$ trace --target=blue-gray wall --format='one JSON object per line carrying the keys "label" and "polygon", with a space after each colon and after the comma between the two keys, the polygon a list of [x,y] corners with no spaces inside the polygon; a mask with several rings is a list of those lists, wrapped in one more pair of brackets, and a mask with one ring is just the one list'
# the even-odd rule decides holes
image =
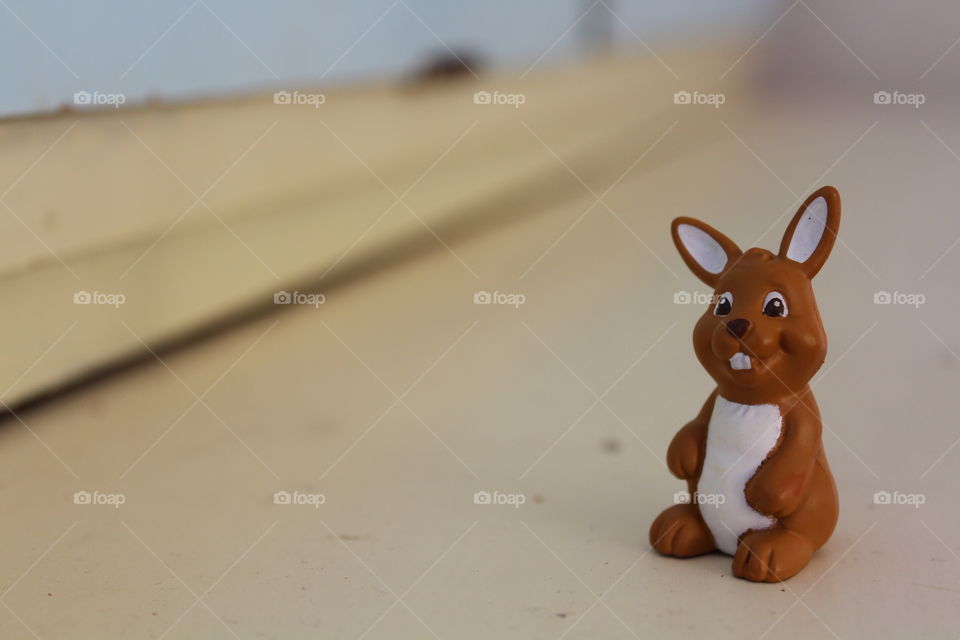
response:
{"label": "blue-gray wall", "polygon": [[[524,68],[550,47],[593,2],[580,0],[404,0],[406,4],[389,0],[274,0],[258,2],[231,0],[3,0],[0,4],[0,115],[51,111],[72,102],[75,91],[125,94],[128,105],[150,99],[178,99],[316,82],[339,83],[407,72],[442,46],[430,30],[451,47],[478,51],[489,64]],[[757,23],[761,29],[775,7],[767,0],[740,0],[725,3],[697,0],[670,3],[606,0],[629,27],[654,46],[664,46],[672,39]],[[588,33],[611,32],[622,45],[637,44],[626,28],[608,15],[603,5],[596,5],[591,14],[558,43],[543,64],[567,60],[581,50]],[[358,44],[357,39],[379,19],[377,23]]]}

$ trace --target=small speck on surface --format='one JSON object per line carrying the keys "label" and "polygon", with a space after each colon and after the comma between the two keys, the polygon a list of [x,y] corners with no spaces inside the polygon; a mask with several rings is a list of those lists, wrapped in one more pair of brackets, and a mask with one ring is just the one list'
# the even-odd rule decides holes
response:
{"label": "small speck on surface", "polygon": [[606,453],[613,454],[619,453],[622,449],[622,444],[620,440],[614,437],[610,437],[602,440],[602,451]]}

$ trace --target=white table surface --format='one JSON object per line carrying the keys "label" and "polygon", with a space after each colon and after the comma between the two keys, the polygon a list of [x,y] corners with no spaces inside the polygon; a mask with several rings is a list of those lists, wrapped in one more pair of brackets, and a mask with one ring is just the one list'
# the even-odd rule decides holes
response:
{"label": "white table surface", "polygon": [[[588,194],[549,214],[520,218],[512,225],[328,293],[325,306],[292,308],[24,414],[0,429],[0,504],[6,516],[1,557],[0,637],[370,638],[891,637],[957,638],[960,619],[960,536],[956,492],[960,454],[954,401],[960,374],[957,286],[960,249],[953,249],[922,275],[960,236],[955,194],[960,162],[925,127],[960,149],[960,133],[949,110],[908,111],[823,102],[808,104],[773,103],[750,119],[712,116],[719,143],[628,176],[605,197],[610,211]],[[842,496],[838,530],[805,571],[783,585],[753,584],[731,577],[729,557],[715,555],[683,561],[656,556],[647,545],[648,524],[682,486],[661,463],[673,433],[698,410],[711,385],[693,357],[689,333],[701,308],[672,304],[675,291],[703,290],[672,250],[667,223],[676,215],[698,215],[747,246],[771,225],[760,245],[775,249],[796,199],[824,182],[837,185],[844,199],[843,240],[815,284],[832,348],[814,389],[826,421],[825,444]],[[473,305],[477,290],[523,293],[521,308]],[[74,505],[72,495],[81,490],[123,494],[123,506]],[[274,505],[272,495],[283,490],[325,495],[323,506]],[[922,307],[872,304],[879,290],[925,294]],[[924,494],[922,507],[873,504],[877,491]],[[522,506],[473,504],[475,491],[523,494]]]}

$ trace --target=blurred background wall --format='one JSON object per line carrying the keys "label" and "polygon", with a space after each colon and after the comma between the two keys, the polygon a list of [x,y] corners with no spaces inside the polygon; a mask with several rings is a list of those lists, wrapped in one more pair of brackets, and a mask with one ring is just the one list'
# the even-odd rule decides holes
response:
{"label": "blurred background wall", "polygon": [[136,0],[49,1],[5,0],[0,6],[0,59],[17,63],[5,66],[0,90],[0,116],[54,111],[65,105],[74,106],[73,95],[82,90],[124,95],[128,104],[219,96],[271,87],[354,83],[388,78],[412,72],[434,54],[450,49],[475,55],[486,67],[498,68],[530,63],[543,55],[547,64],[569,60],[580,52],[605,44],[636,44],[628,29],[653,45],[696,36],[718,38],[732,31],[744,31],[773,19],[779,3],[769,0],[739,0],[722,4],[701,0],[673,3],[578,0],[539,2],[498,0],[464,3],[429,0],[284,0],[250,3],[227,0],[174,0],[163,2]]}
{"label": "blurred background wall", "polygon": [[776,12],[782,16],[758,48],[767,63],[765,79],[779,88],[792,87],[804,90],[822,90],[838,94],[848,94],[870,86],[892,91],[922,90],[927,95],[955,95],[960,86],[957,80],[960,64],[957,48],[960,36],[960,4],[949,0],[924,0],[908,3],[891,0],[845,0],[838,2],[823,0],[780,0]]}

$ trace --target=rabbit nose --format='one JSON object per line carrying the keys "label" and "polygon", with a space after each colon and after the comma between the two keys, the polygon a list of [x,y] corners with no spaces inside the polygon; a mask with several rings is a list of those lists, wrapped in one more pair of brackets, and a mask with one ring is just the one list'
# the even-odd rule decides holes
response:
{"label": "rabbit nose", "polygon": [[741,338],[746,334],[750,327],[750,321],[742,318],[737,318],[726,322],[725,325],[728,332],[736,338]]}

